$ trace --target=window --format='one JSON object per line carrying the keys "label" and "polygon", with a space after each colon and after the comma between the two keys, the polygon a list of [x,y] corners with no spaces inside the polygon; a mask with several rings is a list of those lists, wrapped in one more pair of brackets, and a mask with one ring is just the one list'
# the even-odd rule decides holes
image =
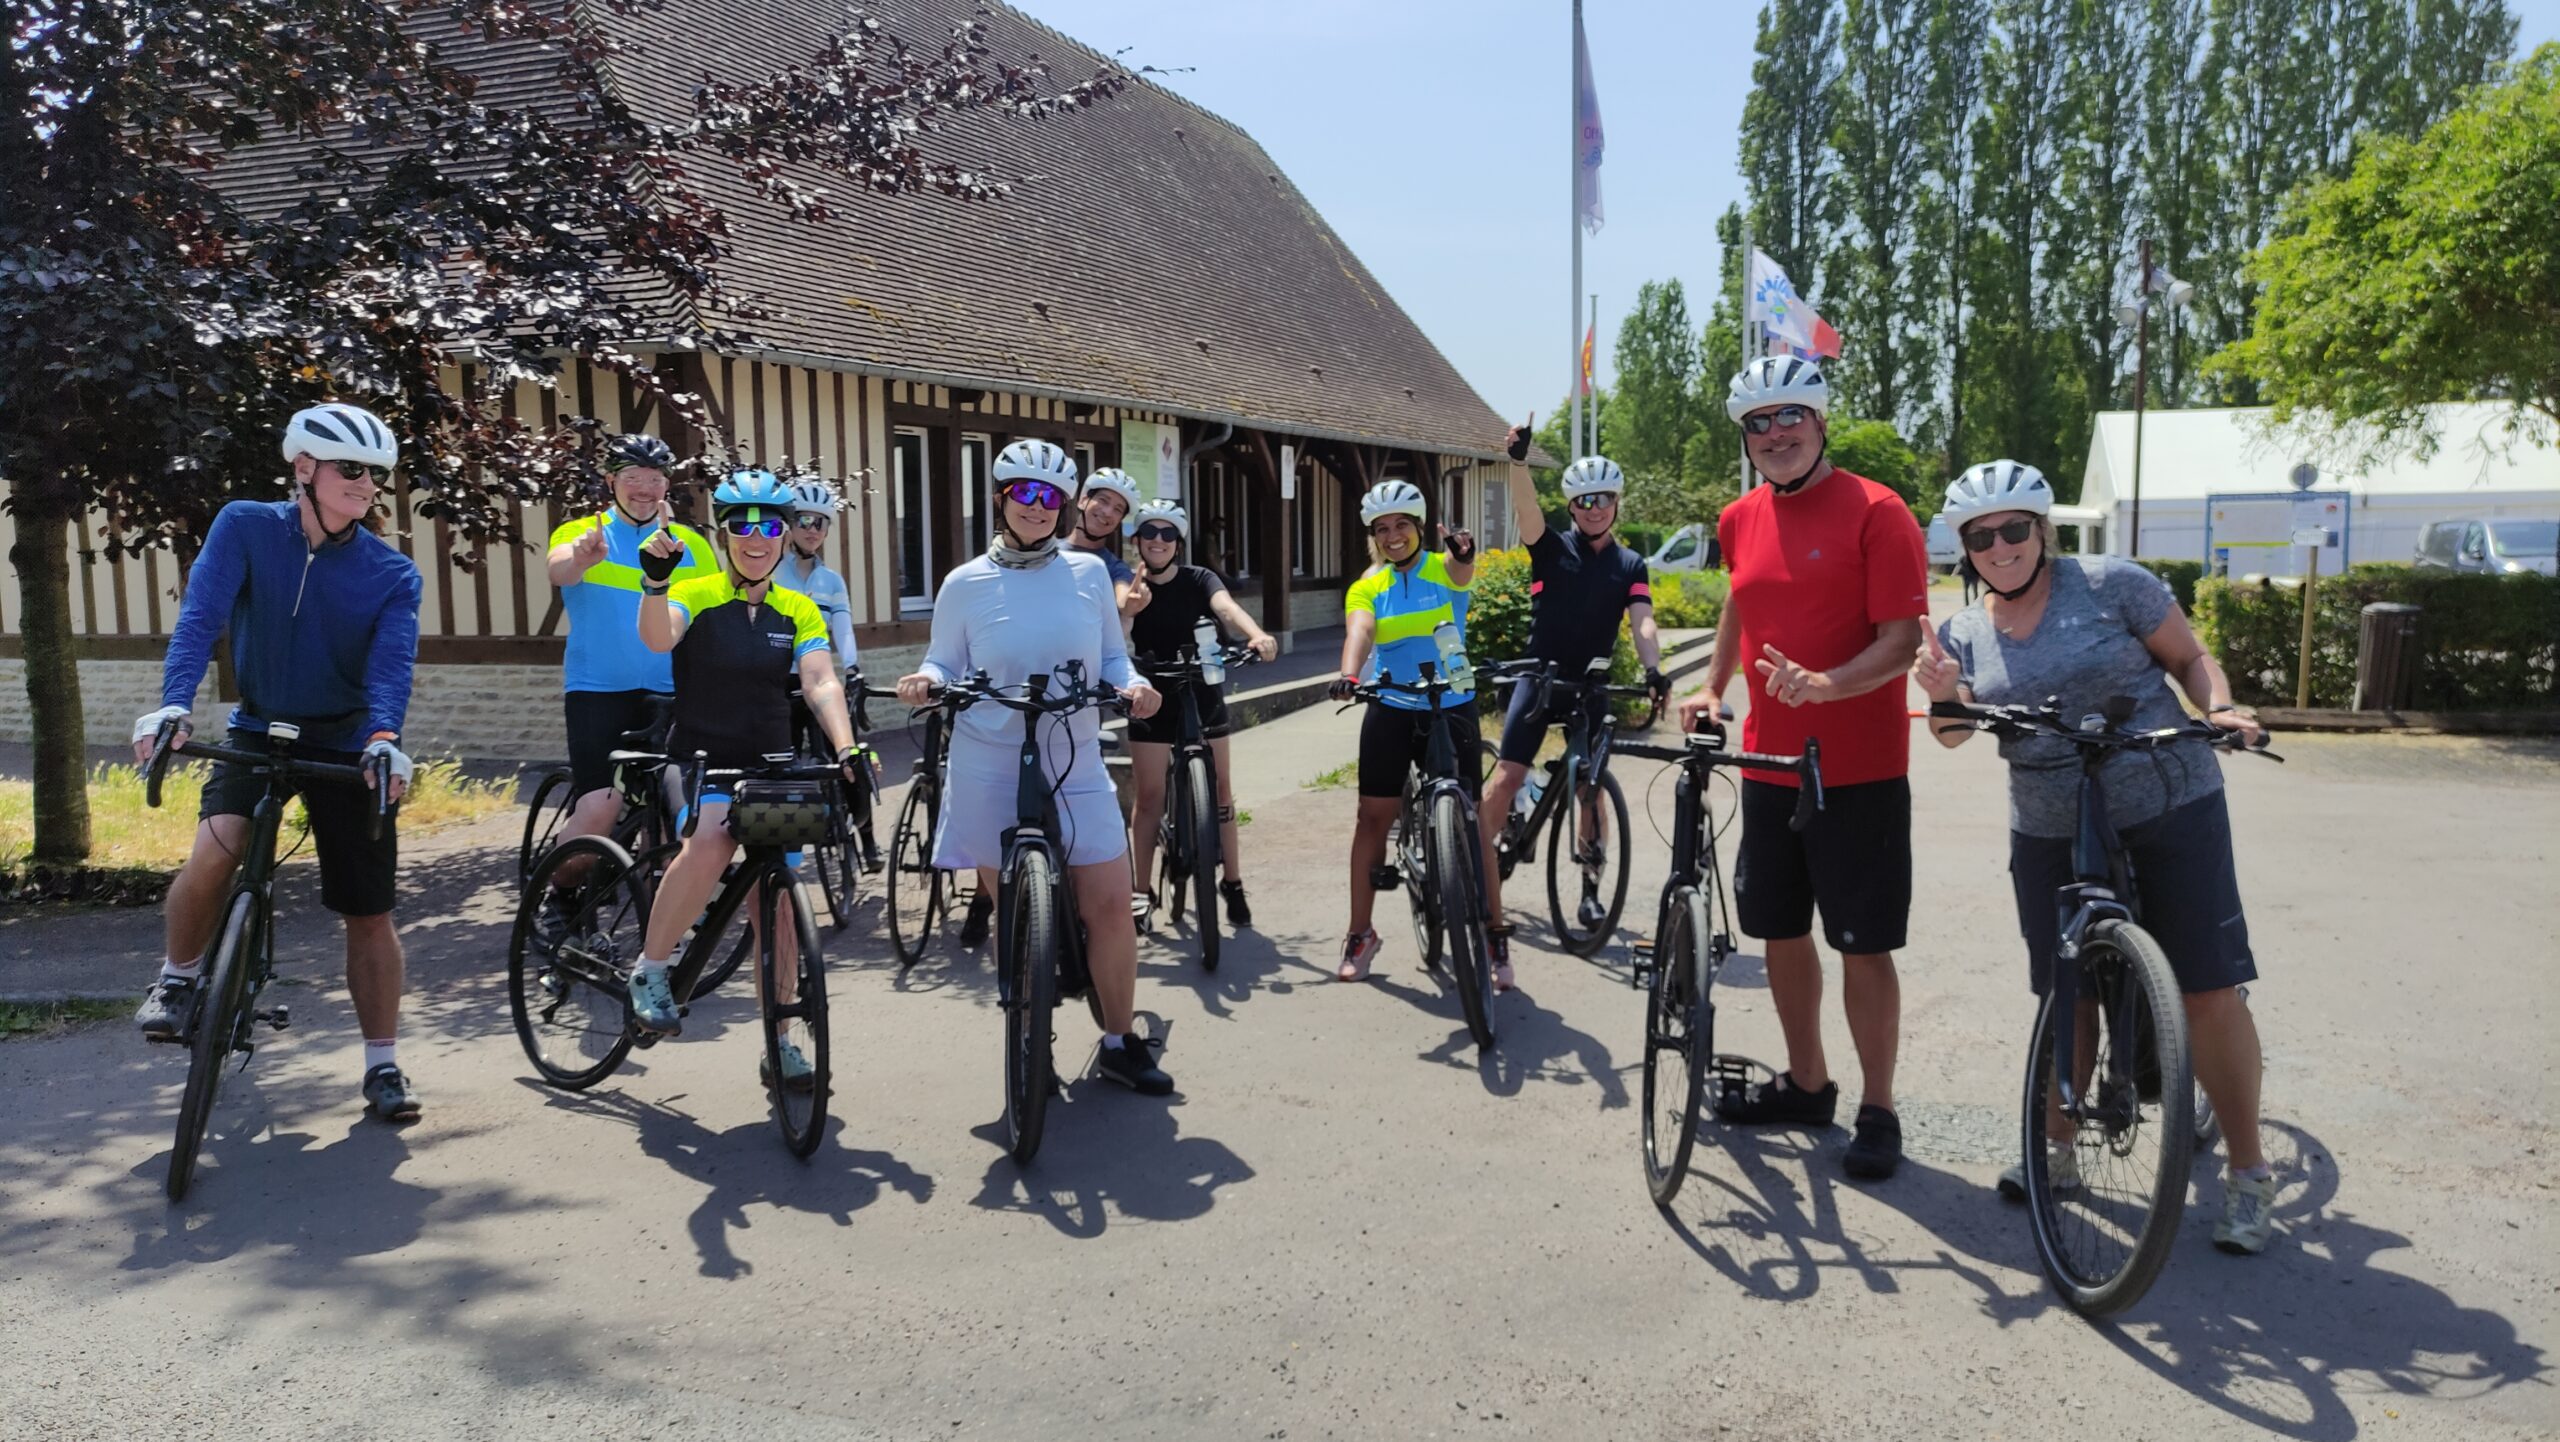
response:
{"label": "window", "polygon": [[900,427],[893,435],[893,502],[895,511],[899,572],[899,600],[901,613],[930,612],[932,602],[930,488],[927,467],[928,446],[924,430]]}
{"label": "window", "polygon": [[1667,567],[1676,566],[1691,559],[1699,549],[1701,532],[1684,527],[1660,554],[1660,563]]}
{"label": "window", "polygon": [[1487,549],[1500,548],[1508,545],[1507,530],[1509,519],[1509,481],[1488,479],[1481,489],[1481,521],[1478,529],[1480,544]]}
{"label": "window", "polygon": [[960,467],[962,526],[968,554],[975,555],[986,551],[990,537],[989,525],[994,508],[989,479],[990,437],[983,434],[965,434],[961,437]]}
{"label": "window", "polygon": [[1097,457],[1095,447],[1090,443],[1079,442],[1072,449],[1077,464],[1079,477],[1090,477],[1097,468]]}
{"label": "window", "polygon": [[1230,469],[1220,462],[1213,470],[1223,479],[1224,507],[1232,535],[1233,577],[1245,578],[1255,575],[1258,569],[1255,542],[1258,537],[1250,482],[1241,468]]}

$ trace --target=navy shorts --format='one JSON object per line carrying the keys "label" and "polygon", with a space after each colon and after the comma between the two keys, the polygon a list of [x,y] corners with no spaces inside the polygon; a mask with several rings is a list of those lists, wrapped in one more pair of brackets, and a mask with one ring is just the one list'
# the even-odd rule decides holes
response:
{"label": "navy shorts", "polygon": [[1550,727],[1575,720],[1579,702],[1557,699],[1542,707],[1538,706],[1539,686],[1524,682],[1513,687],[1500,738],[1499,757],[1503,761],[1529,766],[1533,764]]}
{"label": "navy shorts", "polygon": [[1827,943],[1844,954],[1880,954],[1900,949],[1905,943],[1912,894],[1911,797],[1906,777],[1824,788],[1823,807],[1799,834],[1789,826],[1798,800],[1796,787],[1747,779],[1741,782],[1742,835],[1734,872],[1736,921],[1747,936],[1767,940],[1808,936],[1818,907]]}
{"label": "navy shorts", "polygon": [[[2141,925],[2164,949],[2183,993],[2193,994],[2238,986],[2257,978],[2238,889],[2225,793],[2218,788],[2210,794],[2118,833],[2132,861]],[[2074,880],[2071,841],[2011,834],[2011,871],[2021,929],[2029,950],[2031,987],[2038,996],[2046,991],[2060,936],[2056,892]]]}

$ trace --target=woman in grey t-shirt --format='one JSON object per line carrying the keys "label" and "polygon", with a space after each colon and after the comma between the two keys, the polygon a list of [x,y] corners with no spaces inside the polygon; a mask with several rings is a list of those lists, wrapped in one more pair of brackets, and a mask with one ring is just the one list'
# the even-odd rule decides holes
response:
{"label": "woman in grey t-shirt", "polygon": [[[2136,729],[2176,727],[2186,720],[2171,681],[2215,724],[2257,738],[2257,721],[2232,703],[2227,677],[2195,635],[2164,582],[2127,560],[2055,555],[2049,485],[2032,466],[1996,460],[1970,469],[1949,488],[1944,510],[1987,594],[1926,637],[1912,676],[1929,698],[1999,705],[2057,703],[2066,717],[2100,712],[2112,696],[2131,696]],[[2198,744],[2108,758],[2100,773],[2112,819],[2133,861],[2143,924],[2167,953],[2184,995],[2197,1077],[2223,1121],[2230,1172],[2216,1245],[2238,1254],[2262,1251],[2271,1237],[2274,1182],[2259,1145],[2260,1044],[2240,986],[2256,977],[2239,896],[2218,758]],[[2054,738],[2001,741],[2010,769],[2011,874],[2035,992],[2044,993],[2059,941],[2054,893],[2071,880],[2079,766],[2074,748]],[[2048,1110],[2055,1184],[2078,1176],[2067,1123]],[[1958,747],[1977,733],[1948,721],[1931,727],[1943,747]],[[2002,1195],[2023,1199],[2022,1169],[2013,1168],[2001,1178]]]}

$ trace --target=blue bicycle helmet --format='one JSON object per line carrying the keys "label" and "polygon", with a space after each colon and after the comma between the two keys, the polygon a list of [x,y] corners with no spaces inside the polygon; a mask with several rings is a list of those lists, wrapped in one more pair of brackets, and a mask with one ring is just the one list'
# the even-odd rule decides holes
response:
{"label": "blue bicycle helmet", "polygon": [[764,518],[763,511],[786,518],[795,501],[794,489],[769,470],[757,468],[742,468],[731,472],[714,490],[711,504],[715,521],[724,520],[734,511],[747,510],[751,520]]}

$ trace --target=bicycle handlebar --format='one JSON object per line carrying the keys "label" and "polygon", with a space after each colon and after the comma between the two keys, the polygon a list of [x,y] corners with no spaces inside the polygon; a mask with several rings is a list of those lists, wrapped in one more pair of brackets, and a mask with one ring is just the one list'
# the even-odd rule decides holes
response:
{"label": "bicycle handlebar", "polygon": [[178,739],[179,720],[163,721],[154,737],[154,750],[144,768],[147,805],[155,809],[162,804],[163,781],[172,758],[178,756],[224,762],[306,778],[366,786],[374,792],[376,804],[367,824],[367,840],[379,838],[384,820],[396,810],[397,803],[389,799],[387,788],[376,786],[370,767],[299,758],[282,749],[261,753],[193,741],[191,730],[185,739]]}
{"label": "bicycle handlebar", "polygon": [[[1194,647],[1182,646],[1169,656],[1143,655],[1133,658],[1133,662],[1140,671],[1153,675],[1157,671],[1197,673],[1201,668],[1201,661]],[[1236,642],[1221,644],[1215,652],[1221,664],[1230,670],[1262,662],[1261,658],[1249,643]]]}
{"label": "bicycle handlebar", "polygon": [[2124,730],[2121,722],[2092,716],[2102,723],[2096,727],[2069,725],[2056,704],[1991,706],[1959,701],[1938,701],[1931,704],[1928,714],[1933,718],[1957,720],[2010,740],[2041,736],[2063,740],[2082,750],[2146,750],[2184,741],[2197,741],[2223,751],[2260,755],[2281,763],[2284,758],[2268,749],[2272,738],[2262,729],[2254,743],[2244,744],[2242,733],[2193,719],[2180,726],[2138,731]]}
{"label": "bicycle handlebar", "polygon": [[1481,668],[1482,672],[1491,676],[1496,684],[1519,685],[1534,682],[1540,686],[1542,705],[1559,692],[1571,699],[1594,692],[1611,697],[1645,698],[1655,695],[1654,688],[1645,684],[1629,685],[1588,680],[1592,674],[1606,675],[1606,665],[1588,668],[1582,681],[1567,680],[1557,674],[1556,662],[1542,660],[1518,659]]}
{"label": "bicycle handlebar", "polygon": [[1038,694],[1018,696],[1005,694],[1015,688],[995,686],[984,669],[953,683],[928,687],[928,703],[957,713],[982,702],[990,702],[1029,716],[1060,716],[1088,707],[1125,714],[1128,706],[1127,693],[1105,681],[1085,682],[1078,670],[1069,669],[1064,690],[1045,690],[1052,673],[1038,673],[1024,687],[1042,687]]}
{"label": "bicycle handlebar", "polygon": [[1790,829],[1801,833],[1816,813],[1827,808],[1820,766],[1820,742],[1814,738],[1807,738],[1803,755],[1791,757],[1724,749],[1728,735],[1722,726],[1709,722],[1701,730],[1687,734],[1683,747],[1677,749],[1621,740],[1614,748],[1617,754],[1670,762],[1708,772],[1718,766],[1792,773],[1800,778]]}

